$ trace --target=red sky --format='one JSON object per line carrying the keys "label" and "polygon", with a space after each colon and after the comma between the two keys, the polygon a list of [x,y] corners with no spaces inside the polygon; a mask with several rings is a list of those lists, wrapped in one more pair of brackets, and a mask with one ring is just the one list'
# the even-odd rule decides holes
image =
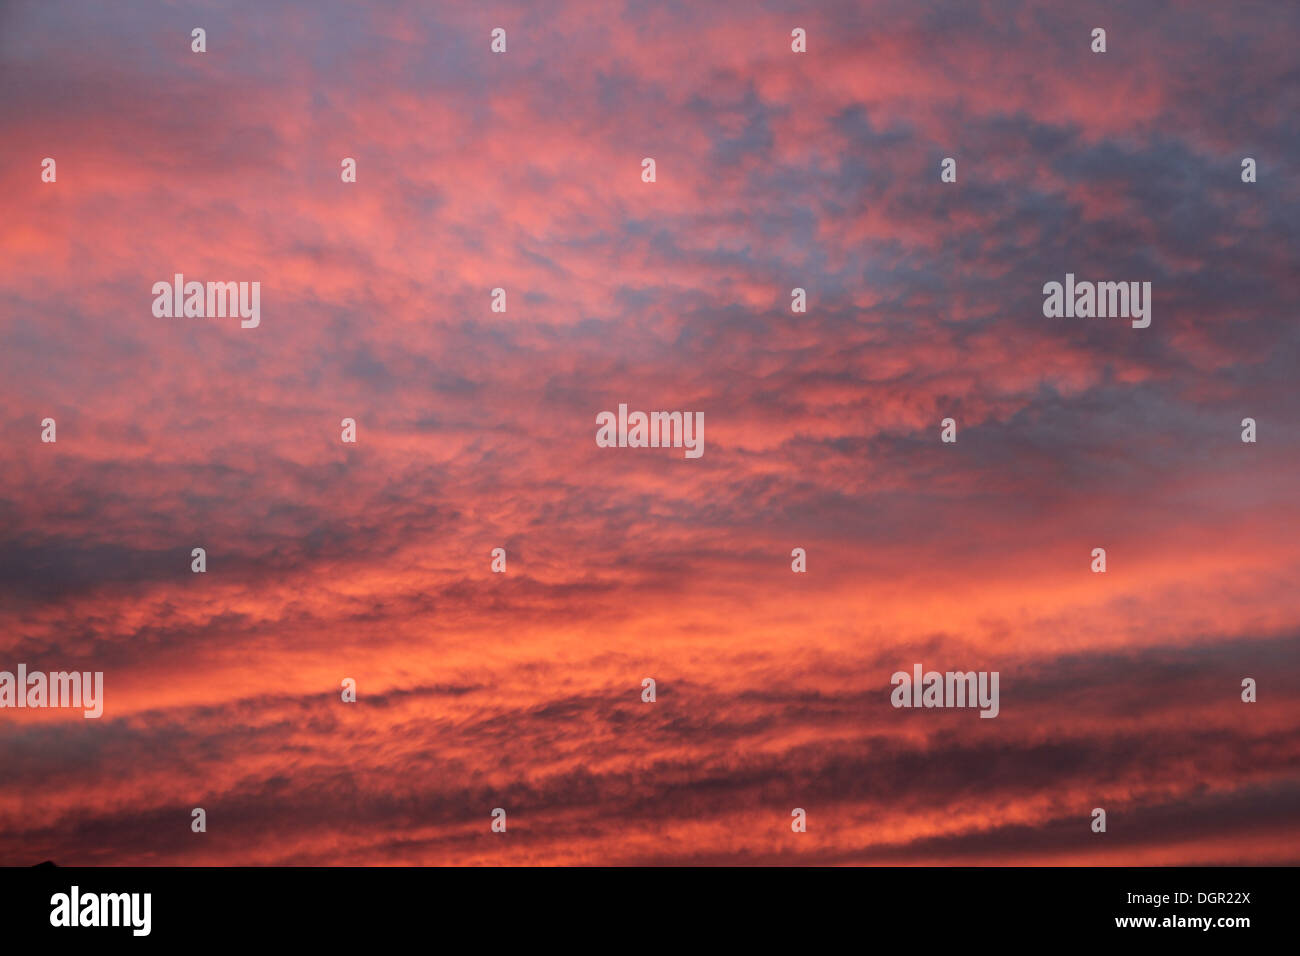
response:
{"label": "red sky", "polygon": [[[0,709],[0,863],[166,864],[645,863],[1160,864],[1300,862],[1297,348],[1296,8],[1274,3],[746,3],[556,3],[130,5],[8,3],[0,24],[0,669],[104,671],[105,714]],[[1000,715],[890,707],[891,674],[925,668],[1000,672]],[[1153,282],[1152,323],[1043,317],[1042,284],[1078,278]],[[595,414],[618,407],[705,412],[705,451],[597,448]],[[151,287],[180,271],[190,280],[261,282],[261,321],[153,317]],[[940,160],[957,158],[958,183],[939,182]],[[790,313],[791,288],[807,289],[808,313]],[[191,548],[207,549],[207,574],[190,573]],[[341,158],[357,158],[357,183],[340,182]],[[790,572],[793,547],[807,549],[808,574]],[[808,30],[808,53],[790,52],[792,28]],[[190,832],[191,808],[207,810],[208,833]],[[1240,701],[1242,678],[1258,680],[1258,703]],[[1108,810],[1107,833],[1090,832],[1092,808]],[[507,29],[507,53],[488,51],[495,26]],[[189,51],[193,27],[207,29],[207,53]],[[357,420],[357,444],[340,442],[342,418]],[[808,832],[791,833],[793,807],[808,810]],[[509,813],[504,836],[488,829],[494,807]],[[1258,161],[1258,183],[1240,181],[1244,156]],[[1107,53],[1089,51],[1095,26],[1107,28]],[[1240,441],[1242,418],[1257,419],[1258,442]],[[945,417],[959,423],[955,445],[938,440]],[[357,680],[358,703],[339,700],[344,677]],[[57,420],[57,443],[40,442],[43,418]],[[507,289],[507,312],[489,310],[494,287]],[[507,573],[490,572],[495,547],[507,549]]]}

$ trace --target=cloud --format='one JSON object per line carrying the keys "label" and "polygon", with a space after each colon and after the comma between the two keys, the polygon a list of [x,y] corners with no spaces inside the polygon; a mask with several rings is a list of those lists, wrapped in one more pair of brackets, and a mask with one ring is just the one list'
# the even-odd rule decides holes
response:
{"label": "cloud", "polygon": [[[5,710],[0,737],[14,769],[0,785],[0,840],[6,862],[1122,862],[1124,852],[1155,862],[1293,862],[1296,612],[1293,390],[1296,189],[1283,170],[1296,145],[1289,47],[1297,11],[1270,6],[1109,4],[1110,53],[1088,53],[1089,21],[1050,4],[831,3],[793,13],[777,5],[608,5],[576,2],[479,10],[282,3],[104,13],[93,5],[10,5],[3,16],[0,271],[0,665],[105,670],[105,718]],[[915,661],[1003,673],[1003,714],[994,722],[888,708],[888,674]],[[706,413],[703,459],[595,447],[595,414],[620,404]],[[1153,281],[1153,325],[1043,319],[1041,287],[1065,275]],[[263,322],[152,318],[151,284],[180,272],[198,281],[261,281]],[[1100,800],[1114,808],[1112,831],[1094,841],[1085,820]],[[791,807],[810,809],[811,830],[791,844]],[[487,830],[492,807],[510,810],[508,842]],[[810,35],[807,56],[788,52],[794,16]],[[508,28],[507,55],[488,54],[488,30]],[[188,30],[202,22],[210,52],[189,53]],[[1260,680],[1259,704],[1239,702],[1241,677]],[[189,833],[189,809],[209,810],[209,834]],[[1241,156],[1259,160],[1259,183],[1240,183]],[[41,157],[57,157],[58,183],[39,182]],[[790,574],[793,547],[808,549],[809,574]],[[1088,572],[1093,547],[1108,549],[1108,574]],[[942,157],[958,159],[958,183],[939,183]],[[208,573],[189,572],[190,548],[207,549]],[[1260,422],[1257,445],[1238,440],[1245,416]],[[492,548],[507,548],[508,574],[488,570]],[[342,157],[358,159],[357,184],[339,181]],[[343,417],[358,421],[356,446],[338,441]],[[643,156],[657,158],[659,182],[639,181]],[[339,701],[342,678],[358,680],[358,704]],[[58,443],[38,441],[44,417],[58,419]],[[936,440],[948,416],[959,422],[955,446]],[[638,698],[646,676],[661,682],[655,705]],[[790,312],[792,288],[807,289],[809,312]]]}

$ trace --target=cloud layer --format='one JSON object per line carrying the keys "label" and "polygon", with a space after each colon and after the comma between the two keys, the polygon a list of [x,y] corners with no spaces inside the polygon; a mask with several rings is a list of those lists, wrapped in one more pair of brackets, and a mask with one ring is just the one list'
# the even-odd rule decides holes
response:
{"label": "cloud layer", "polygon": [[[427,4],[7,5],[0,14],[0,290],[0,669],[104,670],[106,713],[0,710],[0,862],[121,863],[1300,863],[1297,349],[1296,9],[1271,3],[949,4],[900,3]],[[1001,672],[1001,715],[891,709],[889,675],[919,661],[932,668]],[[1043,318],[1041,287],[1064,276],[1153,282],[1153,324]],[[705,412],[706,454],[596,448],[595,414],[618,406]],[[178,272],[197,280],[262,282],[262,321],[153,318],[151,285]],[[508,809],[508,834],[488,832],[492,807]],[[1089,52],[1092,27],[1108,29],[1108,53]],[[790,573],[791,548],[808,550],[808,574]],[[790,833],[791,808],[808,809],[808,833]],[[207,549],[208,573],[190,573],[190,548]],[[808,30],[808,54],[790,53],[792,27]],[[494,26],[507,29],[508,53],[488,53]],[[939,183],[944,156],[958,159],[958,183]],[[1258,420],[1259,443],[1240,442],[1241,418]],[[792,288],[808,289],[808,313],[790,313]],[[1245,676],[1259,680],[1259,703],[1239,701]],[[342,418],[358,421],[357,445],[339,442]],[[202,806],[210,832],[190,833],[190,808]],[[342,157],[357,158],[358,182],[340,183]],[[1110,814],[1105,836],[1088,830],[1095,806]],[[1107,549],[1108,573],[1089,572],[1092,548]],[[1241,183],[1242,157],[1258,160],[1259,182]],[[189,52],[193,27],[207,29],[208,53]],[[957,444],[938,442],[944,417],[958,421]],[[494,547],[507,548],[509,572],[489,572]],[[58,183],[39,181],[44,156],[58,160]],[[58,420],[57,444],[39,442],[44,417]],[[358,681],[356,705],[339,701],[342,678]],[[640,182],[644,156],[656,158],[658,182]],[[658,701],[640,701],[642,678],[657,679]],[[507,313],[489,310],[494,287],[507,289]]]}

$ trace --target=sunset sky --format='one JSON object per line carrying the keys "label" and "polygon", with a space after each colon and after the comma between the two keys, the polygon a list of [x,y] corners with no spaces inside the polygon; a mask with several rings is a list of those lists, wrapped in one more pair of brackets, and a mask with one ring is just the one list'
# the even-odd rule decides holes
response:
{"label": "sunset sky", "polygon": [[[0,15],[0,669],[103,671],[105,711],[0,709],[0,864],[1129,864],[1300,863],[1300,332],[1299,5],[1277,2],[525,2],[247,3],[8,2]],[[1000,672],[1000,715],[890,707],[891,674],[925,669]],[[706,452],[596,447],[596,414],[618,408],[703,411]],[[154,317],[152,284],[178,273],[197,281],[260,281],[262,320]],[[1152,320],[1044,318],[1042,286],[1077,278],[1152,282]],[[791,314],[792,288],[807,289],[807,314]],[[940,183],[942,158],[956,158],[958,182]],[[1241,702],[1242,678],[1258,680],[1258,703]],[[1107,53],[1090,52],[1092,28],[1107,29]],[[207,549],[207,573],[190,572],[193,547]],[[793,548],[807,549],[808,573],[791,573]],[[1090,831],[1092,808],[1107,809],[1107,833]],[[342,158],[357,159],[357,182],[340,182]],[[807,30],[808,53],[791,52],[792,28]],[[206,809],[207,833],[190,832],[193,807]],[[206,29],[207,53],[191,53],[192,28]],[[507,53],[488,50],[496,26],[507,30]],[[1242,183],[1242,158],[1257,160],[1258,182]],[[807,833],[790,831],[794,807],[807,809]],[[41,182],[42,158],[57,160],[57,182]]]}

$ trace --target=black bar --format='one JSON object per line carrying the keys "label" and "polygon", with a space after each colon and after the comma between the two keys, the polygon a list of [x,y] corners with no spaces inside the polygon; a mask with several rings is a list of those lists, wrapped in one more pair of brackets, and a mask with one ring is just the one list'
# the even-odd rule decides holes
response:
{"label": "black bar", "polygon": [[[427,939],[431,948],[473,949],[474,942],[536,946],[564,941],[615,950],[657,951],[711,940],[733,953],[747,943],[767,948],[784,940],[806,952],[847,945],[1024,943],[1088,939],[1183,947],[1188,943],[1230,946],[1287,931],[1296,887],[1294,868],[630,868],[524,869],[356,868],[42,868],[0,868],[0,921],[5,939],[144,945],[257,942],[298,944]],[[70,897],[73,885],[89,918],[87,895],[149,893],[149,935],[136,936],[131,917],[141,929],[143,910],[122,910],[119,926],[52,926],[56,893]],[[1151,925],[1118,925],[1132,919],[1155,920]],[[1208,929],[1185,921],[1210,919]]]}

